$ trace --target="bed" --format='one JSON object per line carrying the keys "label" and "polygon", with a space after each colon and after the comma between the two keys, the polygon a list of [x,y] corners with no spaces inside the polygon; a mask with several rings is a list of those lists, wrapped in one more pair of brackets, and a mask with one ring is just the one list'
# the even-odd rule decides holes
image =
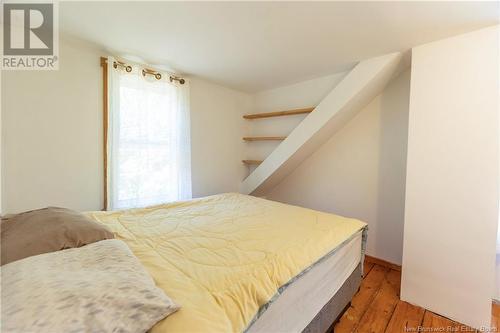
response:
{"label": "bed", "polygon": [[124,241],[144,266],[159,287],[180,306],[180,310],[159,322],[151,329],[151,333],[183,332],[325,332],[350,301],[360,285],[367,225],[357,220],[234,193],[229,193],[181,202],[145,208],[111,212],[89,212],[88,216],[110,228],[118,238]]}

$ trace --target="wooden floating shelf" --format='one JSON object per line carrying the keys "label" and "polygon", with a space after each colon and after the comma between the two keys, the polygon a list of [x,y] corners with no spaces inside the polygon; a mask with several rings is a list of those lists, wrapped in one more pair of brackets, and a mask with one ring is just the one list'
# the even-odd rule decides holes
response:
{"label": "wooden floating shelf", "polygon": [[262,163],[264,161],[260,160],[242,160],[243,163],[249,165],[258,165]]}
{"label": "wooden floating shelf", "polygon": [[308,108],[304,108],[285,111],[281,111],[265,113],[252,114],[248,114],[243,116],[244,119],[256,119],[273,117],[282,116],[287,116],[291,115],[304,114],[312,112],[314,109],[314,107],[310,107]]}
{"label": "wooden floating shelf", "polygon": [[243,140],[246,141],[280,141],[286,139],[286,136],[270,136],[268,137],[243,137]]}

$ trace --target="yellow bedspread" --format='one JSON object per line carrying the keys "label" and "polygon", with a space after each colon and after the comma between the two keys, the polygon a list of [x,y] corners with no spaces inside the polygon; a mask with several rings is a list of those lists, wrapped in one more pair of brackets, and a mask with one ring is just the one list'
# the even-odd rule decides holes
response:
{"label": "yellow bedspread", "polygon": [[269,301],[280,287],[328,253],[366,225],[362,222],[338,216],[239,194],[231,193],[147,208],[112,212],[90,212],[89,216],[111,228],[119,239],[124,240],[150,273],[158,286],[182,308],[153,327],[152,333],[191,332],[239,332],[244,330],[261,307]]}

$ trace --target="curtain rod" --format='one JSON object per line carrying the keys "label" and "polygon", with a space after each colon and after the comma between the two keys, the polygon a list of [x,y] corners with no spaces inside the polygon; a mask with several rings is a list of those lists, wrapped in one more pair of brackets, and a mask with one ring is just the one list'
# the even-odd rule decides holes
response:
{"label": "curtain rod", "polygon": [[[161,79],[162,75],[161,73],[152,69],[147,68],[143,68],[142,70],[142,74],[143,76],[150,75],[154,76],[157,80]],[[119,66],[123,68],[128,72],[132,72],[132,66],[124,62],[116,60],[113,65],[114,68],[117,68]],[[174,81],[178,81],[181,85],[185,83],[185,79],[171,74],[169,72],[169,78],[170,82]],[[102,57],[100,58],[101,62],[101,67],[103,64],[107,64],[107,59],[106,57]]]}

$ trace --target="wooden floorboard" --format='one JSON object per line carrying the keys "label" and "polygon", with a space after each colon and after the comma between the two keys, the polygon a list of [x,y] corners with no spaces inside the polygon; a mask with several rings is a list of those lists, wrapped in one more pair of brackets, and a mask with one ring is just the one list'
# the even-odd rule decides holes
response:
{"label": "wooden floorboard", "polygon": [[424,316],[422,325],[423,327],[439,329],[441,328],[445,328],[445,331],[452,332],[461,332],[461,327],[462,325],[456,322],[426,310]]}
{"label": "wooden floorboard", "polygon": [[374,264],[370,262],[365,262],[364,265],[363,269],[364,273],[363,271],[363,276],[367,276],[367,275],[371,270],[373,268],[375,264]]}
{"label": "wooden floorboard", "polygon": [[[372,262],[365,262],[364,269],[364,277],[359,291],[353,298],[351,304],[334,328],[334,333],[379,333],[444,332],[475,332],[473,329],[424,309],[400,300],[400,290],[401,272]],[[500,304],[493,304],[492,311],[492,328],[495,333],[495,327],[500,327]]]}
{"label": "wooden floorboard", "polygon": [[385,275],[384,280],[369,307],[361,319],[355,332],[358,333],[384,332],[390,320],[396,306],[399,300],[400,278],[401,277],[400,273],[394,270],[391,270]]}
{"label": "wooden floorboard", "polygon": [[385,276],[388,272],[388,269],[375,265],[369,272],[362,281],[360,290],[353,298],[351,302],[351,307],[345,312],[343,316],[334,328],[334,332],[339,333],[349,333],[354,331],[359,324],[360,320],[372,302],[381,286],[385,278]]}
{"label": "wooden floorboard", "polygon": [[492,320],[491,325],[493,329],[494,332],[500,332],[500,304],[494,302],[492,308]]}
{"label": "wooden floorboard", "polygon": [[417,332],[417,328],[422,325],[425,310],[423,308],[415,306],[403,301],[398,301],[397,305],[392,315],[392,317],[385,331],[387,333],[395,333],[410,332],[412,331]]}

